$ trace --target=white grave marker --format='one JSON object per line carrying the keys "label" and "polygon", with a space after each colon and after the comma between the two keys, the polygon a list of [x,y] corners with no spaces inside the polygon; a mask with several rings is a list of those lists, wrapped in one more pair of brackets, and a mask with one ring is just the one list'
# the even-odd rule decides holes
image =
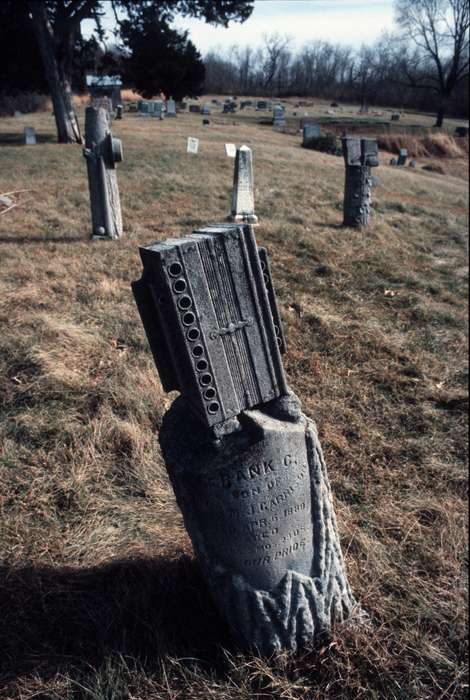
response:
{"label": "white grave marker", "polygon": [[225,146],[225,152],[227,157],[234,158],[236,157],[236,148],[235,144],[231,143],[226,143]]}
{"label": "white grave marker", "polygon": [[188,137],[187,144],[187,153],[191,153],[196,154],[198,153],[199,141],[199,139],[192,137]]}
{"label": "white grave marker", "polygon": [[36,145],[37,142],[36,137],[36,133],[34,127],[25,127],[24,130],[24,134],[25,144],[28,145]]}

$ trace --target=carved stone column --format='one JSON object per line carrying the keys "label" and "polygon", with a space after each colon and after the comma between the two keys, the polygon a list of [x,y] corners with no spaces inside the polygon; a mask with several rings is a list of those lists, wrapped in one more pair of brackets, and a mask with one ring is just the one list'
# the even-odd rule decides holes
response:
{"label": "carved stone column", "polygon": [[342,138],[343,153],[346,169],[344,203],[344,214],[343,225],[358,228],[368,225],[370,216],[372,199],[371,194],[372,185],[371,168],[378,166],[378,148],[377,141],[372,139]]}
{"label": "carved stone column", "polygon": [[102,239],[116,239],[122,236],[123,232],[120,200],[116,172],[116,163],[123,161],[121,140],[113,137],[109,129],[108,117],[105,109],[101,108],[87,107],[85,114],[85,144],[84,155],[86,159],[90,196],[92,223],[92,237]]}

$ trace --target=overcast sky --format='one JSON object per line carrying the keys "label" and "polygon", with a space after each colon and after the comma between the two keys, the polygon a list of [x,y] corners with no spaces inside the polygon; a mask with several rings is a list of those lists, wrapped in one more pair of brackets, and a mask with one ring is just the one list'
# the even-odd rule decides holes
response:
{"label": "overcast sky", "polygon": [[276,33],[291,35],[294,46],[300,46],[311,39],[321,39],[359,46],[362,42],[369,43],[379,37],[383,30],[393,28],[393,0],[256,0],[253,12],[249,19],[243,24],[231,22],[229,28],[213,27],[195,19],[177,18],[177,26],[189,30],[192,40],[203,54],[211,48],[235,44],[256,46],[261,43],[263,33]]}
{"label": "overcast sky", "polygon": [[[190,37],[204,56],[211,48],[232,46],[233,44],[257,46],[261,44],[263,34],[278,33],[292,37],[292,47],[299,47],[309,40],[320,39],[356,46],[374,41],[384,30],[393,28],[393,10],[394,0],[256,0],[253,12],[249,19],[243,24],[232,22],[228,28],[209,26],[204,21],[181,17],[176,20],[175,27],[189,30]],[[82,29],[85,36],[89,36],[93,26],[90,21],[82,22]],[[111,27],[113,23],[112,14],[108,13],[105,22],[106,26]]]}

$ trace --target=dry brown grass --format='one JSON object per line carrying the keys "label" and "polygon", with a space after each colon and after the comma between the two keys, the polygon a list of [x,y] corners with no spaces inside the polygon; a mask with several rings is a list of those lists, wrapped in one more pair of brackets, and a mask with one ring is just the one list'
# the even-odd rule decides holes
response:
{"label": "dry brown grass", "polygon": [[460,137],[456,138],[446,133],[433,133],[420,138],[409,134],[393,135],[380,135],[378,139],[380,148],[393,153],[398,153],[401,148],[407,148],[410,156],[415,158],[430,157],[437,157],[457,159],[461,159],[468,156],[469,146],[469,139]]}
{"label": "dry brown grass", "polygon": [[[138,699],[256,699],[310,700],[348,698],[464,698],[467,686],[466,554],[467,262],[467,190],[465,180],[427,172],[384,167],[378,170],[383,185],[374,191],[374,225],[365,233],[341,228],[342,159],[301,149],[298,136],[284,135],[238,119],[214,117],[210,128],[202,128],[201,118],[187,115],[163,122],[127,115],[112,127],[123,140],[125,159],[119,171],[126,236],[120,243],[91,243],[85,164],[79,147],[55,145],[52,116],[44,114],[0,121],[0,134],[21,134],[24,123],[33,123],[41,139],[37,147],[20,147],[10,135],[0,150],[0,191],[34,189],[34,200],[0,217],[0,383],[2,417],[0,471],[0,633],[2,698]],[[156,439],[160,422],[173,397],[163,395],[128,285],[141,274],[137,246],[223,218],[228,208],[233,162],[224,157],[225,142],[248,143],[254,150],[259,242],[268,246],[289,344],[285,370],[307,413],[317,420],[327,457],[350,582],[372,621],[365,629],[338,627],[334,637],[297,657],[284,655],[268,661],[237,654],[205,590],[168,482]],[[200,156],[185,155],[186,136],[201,137]]]}

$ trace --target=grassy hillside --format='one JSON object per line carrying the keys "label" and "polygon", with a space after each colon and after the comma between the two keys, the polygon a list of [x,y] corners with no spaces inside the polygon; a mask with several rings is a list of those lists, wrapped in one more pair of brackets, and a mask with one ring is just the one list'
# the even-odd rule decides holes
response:
{"label": "grassy hillside", "polygon": [[[467,184],[462,177],[415,170],[379,167],[380,187],[374,189],[374,222],[365,232],[341,228],[343,160],[299,148],[300,136],[279,134],[251,122],[219,117],[204,129],[199,116],[185,115],[165,122],[128,115],[112,129],[123,141],[125,159],[118,171],[126,233],[122,242],[89,242],[90,222],[85,163],[79,147],[55,145],[52,116],[46,114],[0,120],[0,194],[19,189],[18,206],[0,216],[0,388],[2,419],[0,431],[0,698],[215,699],[462,698],[466,691],[466,560],[467,260]],[[223,155],[225,141],[253,147],[259,242],[268,248],[289,344],[285,370],[307,413],[317,421],[328,465],[351,586],[372,620],[366,629],[337,628],[335,637],[298,657],[283,655],[268,662],[236,654],[202,583],[162,462],[156,437],[163,414],[175,397],[162,392],[128,285],[140,276],[138,246],[226,217],[234,162]],[[16,136],[25,124],[34,124],[42,140],[36,147],[19,146]],[[185,155],[186,136],[201,138],[199,156]]]}

